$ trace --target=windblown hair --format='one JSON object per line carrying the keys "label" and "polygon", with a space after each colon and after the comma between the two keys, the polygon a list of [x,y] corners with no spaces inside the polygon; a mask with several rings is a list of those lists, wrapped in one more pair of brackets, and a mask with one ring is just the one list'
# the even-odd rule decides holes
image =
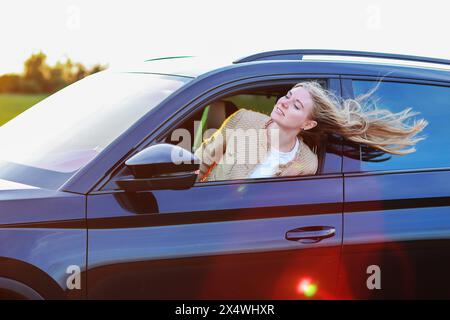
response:
{"label": "windblown hair", "polygon": [[[366,103],[377,87],[364,94],[352,99],[341,99],[331,92],[321,87],[319,83],[312,81],[297,83],[293,88],[304,87],[310,94],[314,103],[311,119],[317,121],[317,126],[309,130],[303,131],[299,134],[310,144],[317,144],[324,135],[333,133],[341,136],[348,140],[375,148],[391,154],[403,155],[416,151],[414,145],[427,137],[416,137],[429,123],[424,119],[416,120],[410,125],[406,121],[420,112],[411,112],[412,108],[407,108],[399,113],[394,113],[386,109],[378,109],[375,103]],[[413,146],[405,150],[401,150],[409,146]]]}

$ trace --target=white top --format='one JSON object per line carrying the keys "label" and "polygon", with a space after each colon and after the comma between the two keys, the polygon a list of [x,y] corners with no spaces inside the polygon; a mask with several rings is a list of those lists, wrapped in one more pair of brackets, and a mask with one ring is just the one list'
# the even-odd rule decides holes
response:
{"label": "white top", "polygon": [[259,164],[258,164],[248,178],[261,178],[270,177],[274,176],[275,171],[279,165],[285,164],[294,159],[295,156],[300,146],[299,140],[297,139],[294,147],[291,151],[287,152],[282,152],[273,148],[272,147],[269,153],[268,153],[266,158]]}

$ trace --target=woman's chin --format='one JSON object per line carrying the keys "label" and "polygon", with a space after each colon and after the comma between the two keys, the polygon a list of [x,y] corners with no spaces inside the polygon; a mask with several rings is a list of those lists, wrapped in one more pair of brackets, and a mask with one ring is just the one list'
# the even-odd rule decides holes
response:
{"label": "woman's chin", "polygon": [[279,112],[273,111],[272,110],[271,117],[272,118],[274,122],[278,123],[282,120],[283,116],[278,113]]}

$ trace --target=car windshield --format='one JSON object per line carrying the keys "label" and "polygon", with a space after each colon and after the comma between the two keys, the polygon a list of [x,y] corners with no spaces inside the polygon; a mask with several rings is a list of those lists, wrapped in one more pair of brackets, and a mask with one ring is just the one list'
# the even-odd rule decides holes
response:
{"label": "car windshield", "polygon": [[139,73],[123,73],[104,71],[85,78],[50,96],[0,127],[0,178],[11,181],[48,189],[57,189],[77,171],[91,161],[107,146],[143,116],[167,97],[191,79],[181,77]]}

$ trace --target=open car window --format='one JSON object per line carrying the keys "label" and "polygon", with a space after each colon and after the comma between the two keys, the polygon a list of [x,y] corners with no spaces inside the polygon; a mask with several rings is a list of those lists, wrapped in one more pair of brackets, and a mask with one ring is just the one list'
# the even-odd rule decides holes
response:
{"label": "open car window", "polygon": [[[297,82],[290,84],[274,85],[237,91],[217,98],[213,101],[206,103],[201,107],[186,115],[184,119],[171,127],[168,131],[160,134],[156,140],[148,140],[139,148],[140,150],[151,145],[161,143],[166,143],[179,146],[188,151],[194,153],[203,140],[211,136],[221,125],[226,118],[237,110],[244,108],[270,115],[276,101],[294,86]],[[319,143],[319,148],[315,151],[318,156],[319,165],[315,175],[340,173],[342,164],[342,146],[340,136],[331,135]],[[132,175],[131,171],[122,163],[116,169],[114,174],[99,190],[120,190],[114,181],[123,177]],[[323,87],[328,88],[326,79],[317,80]],[[251,181],[268,178],[259,178],[257,179],[244,179]],[[228,181],[222,179],[222,183]],[[302,81],[312,80],[306,79]]]}
{"label": "open car window", "polygon": [[[294,85],[274,86],[267,88],[254,89],[235,93],[231,95],[222,97],[212,102],[186,120],[183,124],[172,131],[166,136],[164,142],[179,145],[185,149],[193,153],[197,150],[203,141],[211,136],[231,114],[243,108],[265,114],[269,116],[272,111],[274,106],[279,98],[285,95]],[[316,174],[321,174],[323,167],[323,159],[327,148],[325,145],[320,148],[309,146],[318,155],[319,161],[319,168]],[[335,146],[335,154],[340,152],[339,146]],[[326,81],[321,81],[321,85],[326,88]],[[185,129],[186,134],[179,134]],[[323,144],[330,143],[324,139]],[[336,143],[335,139],[332,143]],[[185,137],[192,137],[186,139]]]}

